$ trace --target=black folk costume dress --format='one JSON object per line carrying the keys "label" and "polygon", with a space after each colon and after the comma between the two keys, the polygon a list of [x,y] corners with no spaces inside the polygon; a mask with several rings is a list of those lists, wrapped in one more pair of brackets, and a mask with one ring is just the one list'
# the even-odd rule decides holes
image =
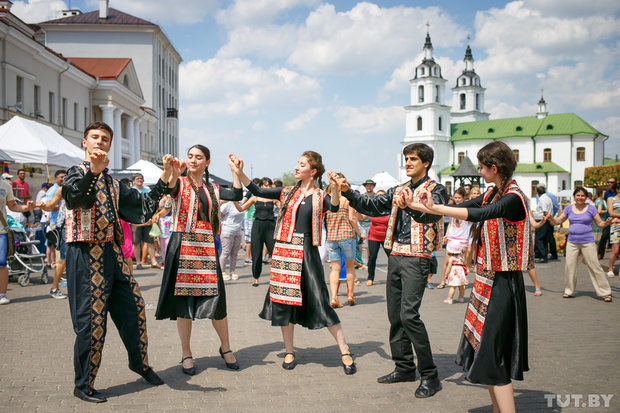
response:
{"label": "black folk costume dress", "polygon": [[[330,300],[318,248],[321,238],[321,220],[326,210],[337,212],[339,207],[331,205],[331,197],[316,187],[311,194],[304,198],[302,189],[298,189],[292,196],[283,219],[276,226],[274,237],[275,243],[272,258],[270,281],[270,286],[265,298],[263,308],[259,315],[263,319],[270,321],[272,326],[286,326],[290,324],[298,324],[309,329],[318,329],[338,324],[340,321],[335,311],[329,304]],[[282,204],[293,187],[277,188],[260,188],[252,182],[247,188],[254,196],[270,199],[280,199]]]}
{"label": "black folk costume dress", "polygon": [[523,276],[523,272],[533,267],[533,240],[526,197],[515,182],[511,181],[501,197],[491,199],[492,187],[479,197],[457,206],[468,208],[468,221],[477,222],[484,221],[476,253],[476,277],[467,310],[456,362],[464,368],[467,381],[488,385],[507,385],[513,380],[523,380],[523,372],[529,370],[528,354],[527,312]]}
{"label": "black folk costume dress", "polygon": [[143,194],[121,185],[109,175],[107,169],[97,175],[90,172],[90,162],[84,162],[67,170],[61,194],[66,202],[65,235],[66,239],[66,266],[69,308],[76,337],[74,353],[75,387],[91,396],[101,360],[106,333],[108,311],[128,352],[130,368],[135,371],[142,371],[149,367],[148,361],[145,305],[138,286],[120,250],[124,240],[119,218],[134,224],[141,224],[147,221],[156,210],[160,199],[166,189],[166,184],[160,180],[149,193]]}
{"label": "black folk costume dress", "polygon": [[[171,194],[173,201],[173,221],[171,229],[171,235],[166,253],[164,270],[156,314],[156,319],[167,319],[176,320],[177,318],[196,319],[208,318],[218,320],[225,318],[227,314],[225,288],[219,261],[219,254],[215,247],[214,232],[209,221],[213,204],[217,209],[220,199],[230,201],[238,201],[242,199],[242,189],[213,187],[216,200],[211,199],[205,183],[200,186],[198,198],[187,177],[180,177]],[[199,214],[200,207],[204,214]]]}

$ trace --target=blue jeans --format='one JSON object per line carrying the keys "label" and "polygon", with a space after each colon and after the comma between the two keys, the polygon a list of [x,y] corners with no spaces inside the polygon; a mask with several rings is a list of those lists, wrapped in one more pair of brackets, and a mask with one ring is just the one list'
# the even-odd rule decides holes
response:
{"label": "blue jeans", "polygon": [[355,260],[356,248],[357,243],[355,238],[351,239],[347,239],[339,241],[327,241],[326,246],[328,254],[328,261],[331,262],[336,261],[340,261],[341,251],[345,261],[351,261]]}

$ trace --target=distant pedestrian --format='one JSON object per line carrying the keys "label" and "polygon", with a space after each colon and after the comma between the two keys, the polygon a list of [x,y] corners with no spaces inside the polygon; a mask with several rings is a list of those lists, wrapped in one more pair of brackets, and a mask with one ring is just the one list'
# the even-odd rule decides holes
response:
{"label": "distant pedestrian", "polygon": [[467,284],[467,266],[464,261],[463,246],[461,243],[455,240],[451,240],[447,242],[446,251],[447,255],[446,262],[447,264],[444,269],[443,277],[446,281],[448,286],[450,287],[447,300],[445,298],[444,303],[453,305],[454,297],[457,287],[459,292],[458,302],[464,302],[464,297],[465,287]]}

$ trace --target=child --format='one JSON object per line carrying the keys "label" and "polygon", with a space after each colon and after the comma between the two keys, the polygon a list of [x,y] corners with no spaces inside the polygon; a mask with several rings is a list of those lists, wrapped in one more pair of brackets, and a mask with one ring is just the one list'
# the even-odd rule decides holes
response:
{"label": "child", "polygon": [[453,299],[457,286],[459,290],[459,295],[458,302],[464,302],[464,296],[465,286],[467,283],[467,269],[464,260],[462,246],[458,241],[451,240],[448,243],[446,248],[448,256],[447,257],[447,266],[445,270],[444,276],[450,288],[448,298],[444,300],[444,303],[449,304],[453,304]]}
{"label": "child", "polygon": [[438,267],[438,263],[435,252],[432,252],[431,255],[430,271],[427,278],[427,288],[429,289],[433,289],[435,288],[431,281],[432,276],[436,274],[437,272]]}

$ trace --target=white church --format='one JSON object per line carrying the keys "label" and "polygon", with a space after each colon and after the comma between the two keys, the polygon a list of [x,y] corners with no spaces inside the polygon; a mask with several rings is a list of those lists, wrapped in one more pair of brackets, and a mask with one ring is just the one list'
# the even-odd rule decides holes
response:
{"label": "white church", "polygon": [[[422,63],[417,66],[410,82],[411,103],[406,108],[406,134],[402,142],[403,147],[414,142],[424,142],[434,149],[435,157],[430,174],[438,177],[441,182],[452,191],[454,184],[452,175],[466,156],[477,165],[476,154],[481,147],[494,140],[502,140],[512,148],[518,162],[514,177],[521,188],[528,194],[535,195],[535,186],[545,184],[549,191],[556,193],[572,189],[583,184],[585,168],[603,164],[603,148],[608,136],[598,131],[574,113],[548,114],[545,100],[541,96],[535,116],[489,120],[490,113],[485,112],[484,101],[485,90],[474,68],[474,60],[468,43],[464,59],[465,67],[452,90],[453,97],[451,106],[445,102],[447,80],[443,78],[440,65],[435,62],[430,35],[427,31]],[[407,180],[404,165],[404,159],[401,153],[399,164],[399,178],[401,182]]]}

